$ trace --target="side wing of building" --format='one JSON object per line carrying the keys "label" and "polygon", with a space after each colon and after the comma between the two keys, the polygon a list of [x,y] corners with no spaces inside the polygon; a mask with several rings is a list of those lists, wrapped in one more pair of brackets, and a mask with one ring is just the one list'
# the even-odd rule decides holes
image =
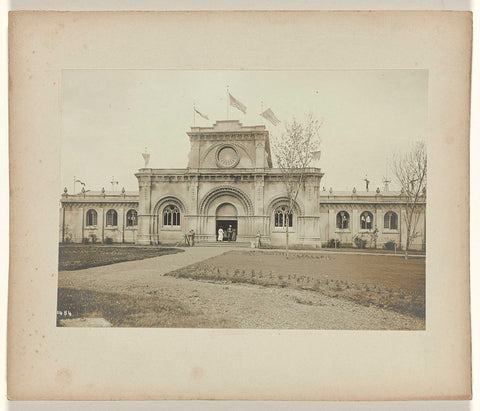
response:
{"label": "side wing of building", "polygon": [[138,192],[106,192],[102,190],[98,192],[84,192],[71,195],[65,192],[61,198],[59,233],[60,242],[65,243],[136,243],[138,227]]}

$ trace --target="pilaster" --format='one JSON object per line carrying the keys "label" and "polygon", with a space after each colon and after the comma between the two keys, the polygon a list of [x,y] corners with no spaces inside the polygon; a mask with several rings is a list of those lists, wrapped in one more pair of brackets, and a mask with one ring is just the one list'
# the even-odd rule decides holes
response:
{"label": "pilaster", "polygon": [[262,137],[262,139],[261,140],[257,139],[255,141],[255,163],[254,167],[257,169],[261,169],[265,168],[265,159],[266,155],[265,150],[265,144]]}
{"label": "pilaster", "polygon": [[335,210],[331,208],[328,211],[328,231],[329,235],[327,239],[326,240],[328,241],[333,238],[335,238],[335,227],[336,229],[335,218],[336,220]]}
{"label": "pilaster", "polygon": [[354,236],[360,231],[360,227],[359,212],[357,208],[352,209],[351,224],[352,236]]}
{"label": "pilaster", "polygon": [[151,228],[150,230],[151,224],[151,176],[149,175],[139,176],[139,201],[138,224],[138,229],[136,242],[139,244],[146,245],[151,244]]}
{"label": "pilaster", "polygon": [[259,216],[264,215],[264,175],[255,175],[255,185],[254,183],[255,196],[254,201],[255,215]]}
{"label": "pilaster", "polygon": [[198,213],[198,191],[199,187],[198,176],[192,176],[190,181],[189,184],[188,190],[189,194],[188,199],[188,210],[189,214],[192,214],[197,215]]}

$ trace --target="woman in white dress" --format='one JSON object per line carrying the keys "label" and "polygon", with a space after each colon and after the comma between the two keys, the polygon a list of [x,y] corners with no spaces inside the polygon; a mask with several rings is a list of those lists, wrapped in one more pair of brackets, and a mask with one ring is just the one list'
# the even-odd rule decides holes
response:
{"label": "woman in white dress", "polygon": [[222,228],[220,227],[218,231],[218,241],[223,241],[224,232]]}

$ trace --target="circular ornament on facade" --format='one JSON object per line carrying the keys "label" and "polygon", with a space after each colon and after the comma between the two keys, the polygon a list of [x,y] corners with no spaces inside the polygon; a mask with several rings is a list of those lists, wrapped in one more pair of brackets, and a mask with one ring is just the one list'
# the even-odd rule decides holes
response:
{"label": "circular ornament on facade", "polygon": [[235,147],[230,145],[226,146],[223,146],[218,149],[216,157],[216,161],[218,166],[222,168],[232,168],[238,165],[240,159],[237,151]]}

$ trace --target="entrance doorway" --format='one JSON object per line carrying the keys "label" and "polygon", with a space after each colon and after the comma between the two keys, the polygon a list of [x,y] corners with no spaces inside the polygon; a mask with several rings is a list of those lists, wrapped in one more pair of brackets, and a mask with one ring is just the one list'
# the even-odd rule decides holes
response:
{"label": "entrance doorway", "polygon": [[[216,211],[216,219],[215,234],[217,242],[218,240],[218,232],[221,227],[223,231],[223,241],[236,241],[238,233],[238,227],[237,212],[236,207],[229,203],[224,203],[219,206]],[[228,228],[231,227],[231,230]]]}
{"label": "entrance doorway", "polygon": [[217,219],[216,222],[216,237],[218,241],[218,232],[220,228],[222,228],[224,233],[223,237],[223,241],[228,241],[228,227],[231,226],[232,228],[232,236],[231,241],[236,241],[238,231],[237,220],[221,220]]}

